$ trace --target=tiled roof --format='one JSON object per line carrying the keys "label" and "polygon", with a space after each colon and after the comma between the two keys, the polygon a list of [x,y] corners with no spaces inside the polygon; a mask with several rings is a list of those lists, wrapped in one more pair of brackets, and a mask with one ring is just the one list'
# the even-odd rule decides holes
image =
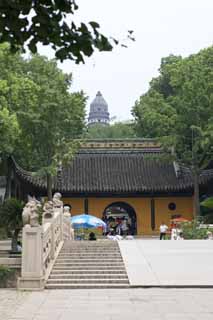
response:
{"label": "tiled roof", "polygon": [[[73,161],[67,166],[63,168],[60,175],[60,179],[54,178],[54,190],[71,193],[95,193],[99,192],[108,193],[143,193],[192,191],[192,179],[189,170],[181,168],[178,176],[173,164],[160,161],[150,157],[144,156],[149,152],[134,150],[136,151],[105,151],[107,152],[91,150],[87,151],[83,150],[77,154]],[[24,170],[15,164],[16,173],[20,178],[36,187],[47,188],[44,180]],[[213,179],[213,170],[206,170],[200,177],[200,184],[204,185]]]}

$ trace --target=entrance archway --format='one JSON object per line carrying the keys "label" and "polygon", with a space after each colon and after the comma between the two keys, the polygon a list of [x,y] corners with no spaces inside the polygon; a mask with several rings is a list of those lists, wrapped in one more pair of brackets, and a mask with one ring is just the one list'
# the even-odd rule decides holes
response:
{"label": "entrance archway", "polygon": [[127,203],[125,202],[116,202],[112,203],[106,207],[103,213],[103,220],[107,222],[109,222],[109,220],[114,220],[115,222],[119,220],[126,219],[128,224],[129,232],[130,234],[135,235],[137,234],[137,223],[136,214],[134,208]]}

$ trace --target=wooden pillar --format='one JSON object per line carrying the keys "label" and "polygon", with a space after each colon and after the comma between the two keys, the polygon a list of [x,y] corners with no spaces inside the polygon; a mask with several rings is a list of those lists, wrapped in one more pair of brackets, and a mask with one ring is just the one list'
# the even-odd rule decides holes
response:
{"label": "wooden pillar", "polygon": [[154,232],[155,228],[155,201],[152,197],[151,202],[151,228]]}
{"label": "wooden pillar", "polygon": [[84,199],[84,213],[87,214],[88,214],[89,210],[89,206],[88,199],[89,198]]}

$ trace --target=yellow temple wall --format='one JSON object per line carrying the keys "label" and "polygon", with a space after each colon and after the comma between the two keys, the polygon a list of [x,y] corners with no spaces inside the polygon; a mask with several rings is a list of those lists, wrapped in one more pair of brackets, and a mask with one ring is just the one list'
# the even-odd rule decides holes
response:
{"label": "yellow temple wall", "polygon": [[[177,214],[181,214],[185,218],[191,220],[193,217],[193,197],[167,197],[145,198],[141,197],[127,198],[112,198],[92,197],[88,199],[88,213],[96,216],[102,219],[104,210],[113,203],[118,202],[124,202],[132,206],[135,211],[136,215],[137,223],[137,235],[146,235],[155,234],[159,232],[159,226],[163,220],[169,227],[170,223],[171,216]],[[72,215],[84,213],[84,202],[85,198],[63,198],[64,204],[70,204],[72,207]],[[151,199],[154,199],[155,205],[155,230],[151,230]],[[167,207],[171,202],[176,204],[176,210],[171,210]]]}

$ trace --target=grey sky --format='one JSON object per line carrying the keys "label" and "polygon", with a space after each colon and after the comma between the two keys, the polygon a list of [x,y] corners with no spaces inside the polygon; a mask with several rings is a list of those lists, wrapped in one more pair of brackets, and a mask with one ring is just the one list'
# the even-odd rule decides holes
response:
{"label": "grey sky", "polygon": [[[134,104],[135,100],[148,89],[149,82],[153,76],[157,76],[161,58],[167,56],[172,53],[178,55],[187,56],[213,44],[213,0],[130,0],[77,0],[79,7],[76,20],[88,22],[93,20],[101,23],[101,31],[118,39],[124,39],[127,34],[127,30],[134,30],[136,42],[128,42],[128,48],[126,49],[119,47],[109,53],[97,53],[91,58],[87,59],[85,65],[74,65],[73,62],[67,61],[60,65],[64,71],[73,73],[73,82],[72,91],[83,89],[89,97],[88,106],[98,90],[102,92],[105,99],[108,103],[111,116],[117,116],[117,120],[123,120],[131,117],[131,108]],[[49,50],[43,48],[41,53],[49,55]]]}

